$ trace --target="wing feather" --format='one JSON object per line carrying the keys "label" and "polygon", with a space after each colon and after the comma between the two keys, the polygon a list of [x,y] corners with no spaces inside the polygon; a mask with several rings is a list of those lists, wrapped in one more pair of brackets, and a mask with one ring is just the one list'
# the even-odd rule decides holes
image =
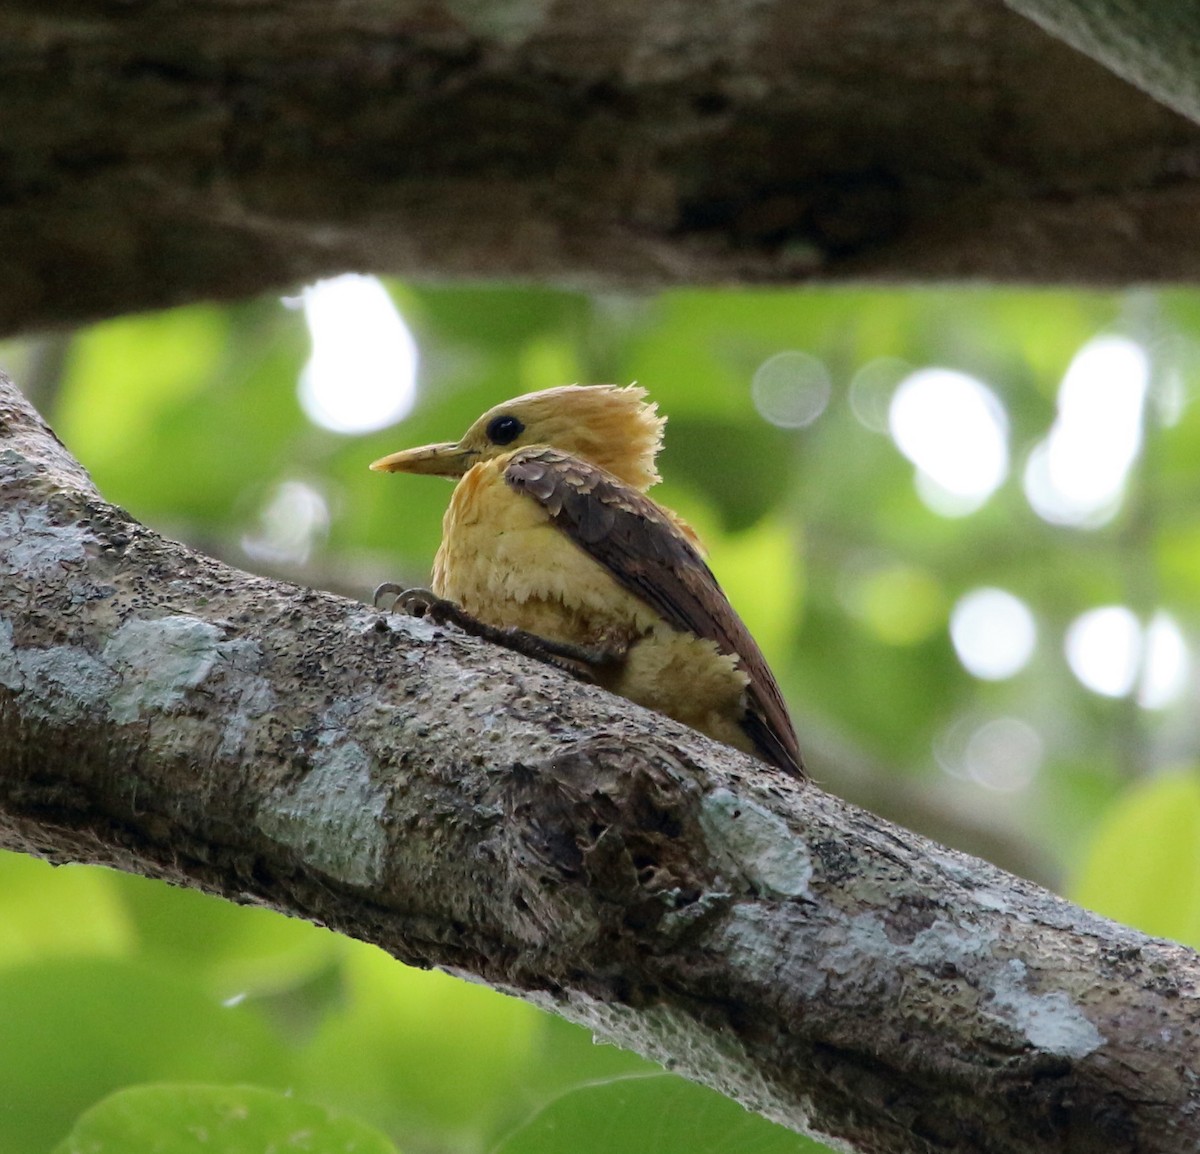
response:
{"label": "wing feather", "polygon": [[516,451],[504,471],[508,485],[538,502],[550,516],[552,523],[610,572],[623,587],[647,603],[674,628],[713,641],[722,652],[735,655],[749,679],[743,728],[762,758],[796,775],[805,777],[796,735],[777,683],[753,637],[737,615],[694,545],[654,501],[592,463],[545,446]]}

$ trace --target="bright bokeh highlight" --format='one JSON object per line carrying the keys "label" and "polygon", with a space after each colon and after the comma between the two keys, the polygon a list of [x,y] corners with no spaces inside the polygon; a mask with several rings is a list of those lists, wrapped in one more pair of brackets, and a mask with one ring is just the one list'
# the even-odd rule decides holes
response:
{"label": "bright bokeh highlight", "polygon": [[963,596],[955,605],[950,618],[951,639],[960,661],[972,676],[986,680],[1002,680],[1013,676],[1027,665],[1035,649],[1037,636],[1036,625],[1032,612],[1023,601],[1005,590],[990,587],[977,589]]}
{"label": "bright bokeh highlight", "polygon": [[1171,615],[1161,611],[1154,614],[1145,629],[1132,610],[1124,606],[1107,606],[1084,613],[1074,621],[1067,631],[1065,649],[1069,665],[1080,682],[1097,694],[1113,697],[1130,696],[1136,689],[1138,704],[1147,709],[1163,709],[1181,699],[1190,681],[1191,659],[1187,644],[1179,627]]}
{"label": "bright bokeh highlight", "polygon": [[1141,656],[1141,628],[1136,616],[1126,606],[1108,606],[1085,612],[1072,623],[1066,634],[1065,651],[1070,668],[1082,684],[1097,694],[1113,697],[1123,697],[1131,692],[1137,677]]}
{"label": "bright bokeh highlight", "polygon": [[889,428],[896,445],[917,469],[917,488],[922,500],[934,511],[948,517],[965,515],[979,509],[1002,483],[1008,472],[1007,420],[999,400],[985,384],[967,374],[943,368],[927,368],[916,371],[903,380],[893,395],[889,411]]}
{"label": "bright bokeh highlight", "polygon": [[1027,498],[1038,515],[1050,523],[1094,528],[1109,521],[1120,507],[1130,469],[1138,457],[1142,436],[1142,416],[1151,371],[1145,350],[1135,342],[1120,336],[1102,336],[1087,343],[1074,358],[1059,388],[1057,419],[1046,438],[1033,448],[1026,466],[1023,482]]}
{"label": "bright bokeh highlight", "polygon": [[366,433],[394,424],[410,412],[415,398],[418,351],[413,336],[384,286],[374,277],[349,274],[318,282],[302,290],[301,301],[312,344],[312,352],[299,380],[299,400],[308,418],[323,428],[346,434]]}
{"label": "bright bokeh highlight", "polygon": [[1144,642],[1145,652],[1138,694],[1138,704],[1147,709],[1161,709],[1177,702],[1183,695],[1189,683],[1191,671],[1191,659],[1187,644],[1178,625],[1170,615],[1160,611],[1153,616],[1145,632]]}

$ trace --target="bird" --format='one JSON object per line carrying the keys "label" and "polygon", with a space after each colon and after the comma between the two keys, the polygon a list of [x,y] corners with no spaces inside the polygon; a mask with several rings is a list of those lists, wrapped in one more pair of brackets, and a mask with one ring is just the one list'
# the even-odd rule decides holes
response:
{"label": "bird", "polygon": [[778,685],[761,651],[704,560],[700,539],[684,519],[645,493],[661,479],[656,464],[666,420],[638,385],[566,385],[525,394],[491,407],[458,440],[402,450],[370,463],[374,471],[437,475],[455,480],[428,591],[384,583],[375,596],[396,595],[394,608],[457,624],[477,635],[553,663],[804,780],[806,774],[795,731]]}

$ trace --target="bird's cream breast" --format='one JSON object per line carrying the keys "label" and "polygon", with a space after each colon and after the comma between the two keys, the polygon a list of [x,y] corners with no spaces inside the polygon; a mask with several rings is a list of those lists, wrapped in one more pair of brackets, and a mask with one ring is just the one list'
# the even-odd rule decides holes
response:
{"label": "bird's cream breast", "polygon": [[540,504],[508,487],[503,474],[507,459],[502,457],[473,466],[458,484],[444,519],[442,542],[434,562],[433,592],[459,604],[468,612],[492,625],[517,627],[552,639],[590,645],[615,640],[625,644],[653,629],[660,619],[649,607],[619,586],[609,572],[554,526]]}

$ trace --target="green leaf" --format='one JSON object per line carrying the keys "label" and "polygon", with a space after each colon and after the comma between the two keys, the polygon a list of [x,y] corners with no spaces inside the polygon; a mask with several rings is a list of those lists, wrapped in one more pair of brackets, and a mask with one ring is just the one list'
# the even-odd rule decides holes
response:
{"label": "green leaf", "polygon": [[280,1093],[249,1086],[223,1086],[167,1083],[134,1087],[117,1092],[86,1111],[53,1154],[262,1154],[267,1151],[313,1154],[395,1154],[396,1149],[382,1134],[355,1120]]}
{"label": "green leaf", "polygon": [[190,984],[131,961],[89,958],[51,960],[5,969],[0,986],[0,1092],[0,1151],[42,1152],[60,1138],[80,1112],[105,1095],[130,1084],[162,1079],[255,1081],[287,1086],[294,1082],[290,1054],[257,1014],[246,1006],[223,1006]]}
{"label": "green leaf", "polygon": [[1114,804],[1097,831],[1069,897],[1088,908],[1152,934],[1166,937],[1200,948],[1200,778],[1194,769],[1163,775],[1133,787]]}
{"label": "green leaf", "polygon": [[617,1079],[576,1089],[559,1097],[508,1136],[495,1150],[495,1154],[604,1154],[646,1151],[663,1154],[819,1154],[825,1147],[745,1110],[742,1106],[710,1090],[668,1074],[651,1074]]}

